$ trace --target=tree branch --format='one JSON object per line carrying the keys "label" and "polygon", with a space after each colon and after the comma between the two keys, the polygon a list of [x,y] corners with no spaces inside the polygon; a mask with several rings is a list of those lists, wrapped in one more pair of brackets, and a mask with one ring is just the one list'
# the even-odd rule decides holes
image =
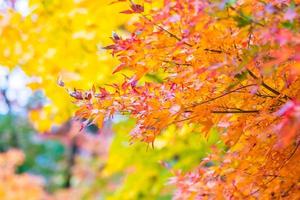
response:
{"label": "tree branch", "polygon": [[256,86],[256,84],[248,84],[250,85],[243,86],[238,88],[234,90],[232,90],[216,97],[206,100],[202,102],[196,103],[190,106],[186,107],[186,109],[197,106],[202,105],[206,103],[208,103],[215,100],[223,97],[230,94],[242,89],[249,87]]}
{"label": "tree branch", "polygon": [[191,66],[193,64],[187,63],[179,63],[172,61],[164,60],[160,60],[163,62],[176,65],[178,66],[183,65],[187,66]]}
{"label": "tree branch", "polygon": [[[163,31],[170,35],[171,37],[176,39],[177,41],[182,42],[182,39],[176,35],[169,31],[163,27],[161,25],[157,24],[144,15],[142,15],[144,19],[145,19],[162,30]],[[194,46],[186,42],[183,42],[184,44],[190,47]]]}
{"label": "tree branch", "polygon": [[229,113],[233,114],[240,113],[240,114],[255,113],[259,113],[259,110],[243,110],[239,109],[237,110],[232,110],[216,111],[211,111],[211,113],[220,114],[231,114]]}
{"label": "tree branch", "polygon": [[[14,125],[15,116],[13,116],[12,104],[8,97],[7,96],[7,92],[8,88],[4,88],[6,89],[1,89],[1,94],[3,98],[8,109],[8,113],[9,121],[10,125],[9,125],[11,129],[11,134],[10,141],[12,146],[16,148],[20,147],[19,146],[19,141],[17,132],[15,124]],[[6,75],[6,82],[10,81],[9,80],[9,75]]]}
{"label": "tree branch", "polygon": [[223,51],[222,50],[218,50],[214,49],[205,48],[204,51],[207,51],[215,53],[223,53]]}
{"label": "tree branch", "polygon": [[72,171],[73,167],[75,163],[75,158],[78,151],[77,143],[77,136],[76,136],[72,139],[71,143],[69,151],[70,151],[67,160],[67,165],[66,174],[66,178],[64,186],[65,188],[69,188],[71,187]]}
{"label": "tree branch", "polygon": [[[264,88],[268,90],[274,94],[278,96],[278,95],[282,95],[281,93],[265,83],[266,82],[262,81],[261,84]],[[250,76],[256,80],[260,79],[250,70],[248,68],[247,71],[250,75]],[[290,100],[291,98],[289,96],[285,95],[284,96],[285,99],[289,99]]]}
{"label": "tree branch", "polygon": [[[145,19],[159,28],[163,31],[170,35],[170,37],[175,38],[177,41],[182,42],[182,40],[183,39],[173,33],[169,31],[163,27],[161,25],[157,24],[144,15],[142,15]],[[212,49],[206,48],[202,50],[207,51],[215,53],[225,53],[221,50],[215,49]],[[190,47],[194,46],[193,45],[189,43],[185,42],[183,42],[186,45]]]}

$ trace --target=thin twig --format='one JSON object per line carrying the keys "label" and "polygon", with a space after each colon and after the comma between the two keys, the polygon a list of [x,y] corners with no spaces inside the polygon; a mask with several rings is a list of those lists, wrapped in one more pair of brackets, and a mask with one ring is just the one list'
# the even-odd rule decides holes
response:
{"label": "thin twig", "polygon": [[[170,35],[172,37],[176,39],[177,41],[182,42],[182,39],[176,35],[169,31],[163,27],[161,25],[157,24],[144,15],[142,15],[144,19],[145,19],[153,24],[159,28],[163,31]],[[190,47],[194,46],[193,45],[186,42],[183,42],[184,44]]]}

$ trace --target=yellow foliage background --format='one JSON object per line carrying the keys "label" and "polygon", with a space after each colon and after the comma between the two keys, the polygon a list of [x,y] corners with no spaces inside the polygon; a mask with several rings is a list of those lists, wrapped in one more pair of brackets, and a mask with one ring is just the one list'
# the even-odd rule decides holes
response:
{"label": "yellow foliage background", "polygon": [[30,14],[24,17],[20,13],[13,10],[9,10],[1,15],[0,26],[0,64],[12,68],[19,66],[32,78],[32,82],[28,85],[34,90],[41,89],[50,102],[41,109],[34,110],[30,113],[30,117],[36,128],[43,132],[50,129],[51,125],[58,125],[69,119],[73,112],[71,99],[65,89],[57,86],[58,79],[63,80],[68,88],[77,88],[86,89],[91,87],[93,83],[105,83],[112,80],[111,73],[117,63],[113,60],[111,55],[104,51],[102,48],[111,43],[110,38],[112,31],[118,30],[119,35],[125,32],[124,26],[129,19],[127,15],[118,13],[128,7],[128,3],[110,4],[112,0],[76,0],[78,1],[68,0],[63,1],[55,0],[47,0],[43,1],[33,0],[29,2]]}

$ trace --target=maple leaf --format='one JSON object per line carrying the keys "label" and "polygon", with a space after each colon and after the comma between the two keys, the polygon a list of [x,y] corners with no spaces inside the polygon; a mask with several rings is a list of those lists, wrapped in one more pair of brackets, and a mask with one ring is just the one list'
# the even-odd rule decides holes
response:
{"label": "maple leaf", "polygon": [[121,11],[121,13],[126,14],[140,13],[144,12],[144,8],[143,6],[139,4],[135,4],[132,0],[130,0],[130,4],[131,4],[130,6],[131,10],[127,10]]}
{"label": "maple leaf", "polygon": [[279,141],[278,143],[283,145],[284,146],[288,146],[296,137],[300,135],[299,131],[300,129],[300,106],[299,102],[295,101],[288,101],[277,113],[277,115],[282,117],[284,118],[278,126],[279,132],[278,131],[279,137]]}

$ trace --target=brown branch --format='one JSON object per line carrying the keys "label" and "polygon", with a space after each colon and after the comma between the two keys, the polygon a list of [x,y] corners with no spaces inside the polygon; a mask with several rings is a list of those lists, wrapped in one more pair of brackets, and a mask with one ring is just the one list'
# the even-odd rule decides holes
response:
{"label": "brown branch", "polygon": [[243,110],[239,109],[237,110],[232,110],[216,111],[211,111],[211,113],[218,114],[234,114],[238,113],[242,114],[255,113],[259,113],[259,110]]}
{"label": "brown branch", "polygon": [[286,197],[291,190],[293,189],[296,184],[294,183],[280,196],[282,197]]}
{"label": "brown branch", "polygon": [[[264,81],[261,81],[261,84],[263,87],[271,92],[276,95],[282,95],[281,93],[265,83]],[[247,71],[251,77],[255,79],[256,80],[260,79],[250,70],[248,68]],[[285,99],[289,99],[290,100],[291,98],[289,96],[285,95],[284,96]]]}
{"label": "brown branch", "polygon": [[[19,148],[19,141],[17,132],[15,124],[14,125],[15,121],[13,110],[12,107],[12,103],[9,99],[7,95],[7,92],[9,88],[4,88],[6,89],[1,89],[0,92],[8,109],[9,125],[11,128],[11,135],[10,140],[12,147]],[[7,84],[9,80],[9,75],[5,75],[7,76],[5,77]]]}
{"label": "brown branch", "polygon": [[191,64],[189,63],[179,63],[172,61],[164,60],[160,60],[163,62],[176,65],[178,66],[183,65],[187,66],[191,66]]}
{"label": "brown branch", "polygon": [[[236,110],[225,110],[221,111],[223,110],[218,111],[216,110],[212,110],[211,113],[216,114],[244,114],[255,113],[259,113],[259,110],[244,110],[237,108],[231,108]],[[198,115],[196,115],[186,118],[180,120],[174,121],[166,125],[168,126],[174,123],[178,123],[193,119],[198,117]]]}
{"label": "brown branch", "polygon": [[223,53],[223,51],[221,50],[213,49],[205,48],[204,51],[207,51],[215,53]]}
{"label": "brown branch", "polygon": [[[249,20],[247,18],[234,8],[235,7],[230,6],[229,8],[235,11],[237,11],[235,12],[239,15],[238,16],[246,20]],[[250,19],[250,22],[257,25],[264,27],[265,25],[259,22],[252,19]]]}
{"label": "brown branch", "polygon": [[[170,35],[171,37],[176,39],[177,41],[182,42],[182,39],[176,35],[169,31],[163,27],[161,25],[157,24],[144,15],[142,15],[144,19],[145,19],[159,28],[163,31]],[[183,42],[184,44],[190,47],[194,46],[193,45],[186,42]]]}
{"label": "brown branch", "polygon": [[206,100],[202,102],[196,103],[190,106],[186,107],[186,109],[197,106],[202,105],[206,103],[208,103],[217,99],[221,98],[237,91],[248,87],[256,86],[256,84],[252,84],[244,86],[238,88],[234,90],[232,90],[216,97]]}
{"label": "brown branch", "polygon": [[[165,32],[169,35],[171,36],[169,37],[175,38],[177,41],[182,42],[183,39],[161,26],[162,25],[157,24],[150,19],[146,16],[142,14],[143,18],[145,19]],[[206,48],[202,50],[210,52],[215,53],[225,53],[224,51],[216,49],[214,49]],[[193,45],[187,42],[184,42],[182,43],[190,47],[193,47]]]}
{"label": "brown branch", "polygon": [[265,95],[260,93],[255,93],[256,96],[264,98],[276,98],[276,96],[269,95]]}
{"label": "brown branch", "polygon": [[[173,33],[169,31],[163,27],[161,25],[157,24],[144,15],[142,15],[145,19],[153,24],[159,28],[163,31],[170,35],[171,37],[176,39],[177,41],[182,42],[182,40],[183,39]],[[215,49],[212,49],[206,48],[202,50],[207,51],[215,53],[225,53],[221,50]],[[190,47],[194,46],[193,45],[189,43],[185,42],[183,42],[186,45]]]}
{"label": "brown branch", "polygon": [[[3,98],[8,109],[8,113],[11,114],[12,112],[12,106],[10,101],[7,96],[7,92],[8,88],[4,89],[0,89],[2,90],[0,91]],[[9,75],[6,75],[5,77],[7,84],[9,80]]]}
{"label": "brown branch", "polygon": [[198,117],[198,115],[194,115],[196,116],[193,116],[180,120],[175,121],[171,123],[168,124],[170,125],[174,123],[177,123],[185,121]]}
{"label": "brown branch", "polygon": [[292,152],[289,156],[282,164],[278,169],[280,169],[289,162],[292,157],[294,156],[297,151],[300,144],[300,142],[297,142],[296,146]]}
{"label": "brown branch", "polygon": [[77,136],[76,136],[72,139],[71,143],[69,151],[70,151],[67,160],[67,164],[66,175],[66,179],[64,185],[65,188],[70,188],[71,186],[72,172],[73,167],[75,164],[75,158],[78,151],[78,147],[76,142],[77,138]]}
{"label": "brown branch", "polygon": [[[292,152],[289,156],[283,163],[281,166],[276,169],[276,171],[278,171],[294,156],[297,151],[300,144],[300,142],[298,142],[296,146]],[[260,191],[261,188],[259,188],[257,189],[246,196],[247,197],[249,197]],[[266,185],[270,183],[274,180],[280,176],[275,176],[273,177],[268,181],[264,184]]]}

